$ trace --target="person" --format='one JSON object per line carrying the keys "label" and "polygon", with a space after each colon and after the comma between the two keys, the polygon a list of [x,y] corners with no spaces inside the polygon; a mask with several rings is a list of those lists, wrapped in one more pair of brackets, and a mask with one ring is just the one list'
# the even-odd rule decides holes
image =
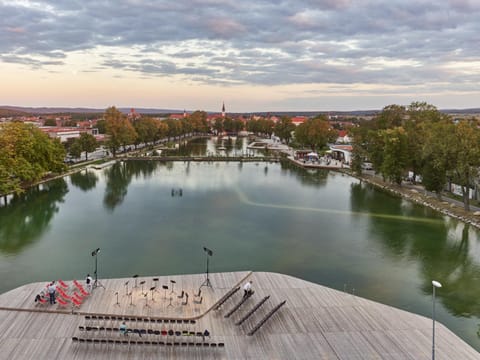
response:
{"label": "person", "polygon": [[34,301],[37,302],[39,302],[41,299],[41,295],[39,294],[37,294]]}
{"label": "person", "polygon": [[252,280],[251,280],[246,283],[245,284],[243,288],[244,290],[244,297],[252,295],[253,291],[252,290]]}
{"label": "person", "polygon": [[92,278],[89,273],[88,275],[87,273],[86,281],[85,279],[86,283],[86,284],[88,291],[91,291],[93,279]]}
{"label": "person", "polygon": [[55,296],[56,292],[56,288],[55,281],[52,281],[48,287],[49,299],[50,304],[56,304]]}
{"label": "person", "polygon": [[210,336],[210,332],[206,329],[205,329],[202,335],[202,337],[203,343],[205,340],[205,338]]}
{"label": "person", "polygon": [[120,333],[123,335],[127,335],[127,327],[125,321],[123,321],[119,328]]}

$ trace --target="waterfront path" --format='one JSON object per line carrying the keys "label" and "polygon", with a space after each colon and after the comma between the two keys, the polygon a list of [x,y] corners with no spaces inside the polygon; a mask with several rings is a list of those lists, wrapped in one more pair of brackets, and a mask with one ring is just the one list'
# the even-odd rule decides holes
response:
{"label": "waterfront path", "polygon": [[[97,287],[78,309],[62,309],[55,305],[34,306],[34,295],[45,286],[45,282],[29,284],[0,295],[0,359],[145,359],[156,358],[179,359],[406,359],[429,359],[431,354],[431,341],[432,323],[430,319],[286,275],[262,272],[210,273],[211,287],[202,287],[202,304],[195,304],[193,294],[205,280],[205,275],[159,276],[156,282],[153,277],[139,277],[132,293],[134,305],[130,305],[131,297],[126,295],[126,282],[135,286],[135,278],[101,279],[105,288]],[[436,335],[436,360],[456,359],[471,360],[480,358],[476,351],[441,324],[437,322]],[[143,281],[150,287],[157,283],[161,289],[159,293],[154,293],[154,301],[147,302],[139,284]],[[248,279],[253,281],[254,294],[243,302],[243,289],[232,292]],[[175,281],[174,290],[177,296],[186,290],[190,295],[189,305],[181,305],[180,299],[171,297],[171,280]],[[139,331],[126,337],[116,330],[125,317],[128,328]],[[253,335],[249,335],[262,320],[285,300],[285,302]],[[195,335],[206,330],[210,333],[206,338]],[[166,295],[161,285],[169,286]],[[119,304],[115,301],[118,292]],[[241,303],[237,311],[231,312]]]}

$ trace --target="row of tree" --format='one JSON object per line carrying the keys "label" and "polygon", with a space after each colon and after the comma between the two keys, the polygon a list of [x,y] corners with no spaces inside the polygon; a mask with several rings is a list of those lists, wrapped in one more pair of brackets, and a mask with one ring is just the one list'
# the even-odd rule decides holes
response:
{"label": "row of tree", "polygon": [[290,117],[284,116],[277,122],[267,118],[252,119],[245,123],[242,119],[219,118],[210,126],[207,121],[207,113],[203,111],[197,111],[179,120],[169,119],[162,121],[147,117],[131,120],[113,106],[105,111],[104,120],[98,125],[105,128],[105,132],[109,137],[107,145],[114,156],[120,147],[132,144],[137,145],[141,143],[155,144],[159,139],[181,137],[193,133],[237,133],[244,129],[257,134],[270,137],[274,134],[287,144],[290,144],[291,140],[295,139],[296,144],[300,146],[307,146],[313,149],[320,149],[330,142],[335,141],[338,132],[331,127],[326,116],[322,115],[309,119],[299,126],[295,126]]}
{"label": "row of tree", "polygon": [[64,161],[65,153],[65,149],[59,140],[51,138],[33,125],[26,124],[22,122],[9,122],[0,125],[0,194],[5,194],[13,192],[21,192],[24,185],[37,181],[49,173],[62,173],[65,169]]}
{"label": "row of tree", "polygon": [[438,111],[435,106],[422,102],[415,102],[408,106],[390,105],[386,107],[372,120],[361,123],[359,127],[353,129],[353,143],[352,166],[353,170],[360,174],[362,163],[366,160],[370,161],[378,173],[382,174],[385,180],[400,184],[410,170],[413,174],[413,182],[420,175],[424,186],[427,190],[436,192],[439,198],[447,183],[453,183],[461,186],[465,209],[469,211],[469,196],[470,188],[474,186],[480,164],[480,131],[476,119],[471,119],[454,122],[451,117]]}
{"label": "row of tree", "polygon": [[247,130],[251,132],[269,137],[273,134],[281,139],[285,143],[289,145],[293,139],[297,147],[308,147],[313,150],[317,149],[321,149],[329,143],[335,142],[339,132],[332,128],[326,116],[324,115],[318,115],[317,117],[311,118],[297,126],[293,123],[291,118],[287,116],[282,116],[276,123],[272,120],[267,118],[261,118],[257,120],[250,120],[247,124]]}

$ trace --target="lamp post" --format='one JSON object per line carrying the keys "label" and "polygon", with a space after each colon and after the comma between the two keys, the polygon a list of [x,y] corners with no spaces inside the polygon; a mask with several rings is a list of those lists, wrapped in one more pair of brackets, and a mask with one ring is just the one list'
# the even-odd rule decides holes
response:
{"label": "lamp post", "polygon": [[432,340],[432,360],[435,360],[435,290],[436,288],[440,288],[443,286],[437,281],[433,280],[432,283],[433,294],[432,292],[433,300],[433,315],[432,317],[433,321]]}
{"label": "lamp post", "polygon": [[97,272],[98,266],[98,261],[97,259],[99,251],[100,253],[100,248],[96,248],[96,249],[92,251],[92,255],[95,259],[95,273],[94,271],[95,277],[95,281],[93,284],[93,289],[95,289],[97,287],[98,283],[98,276]]}

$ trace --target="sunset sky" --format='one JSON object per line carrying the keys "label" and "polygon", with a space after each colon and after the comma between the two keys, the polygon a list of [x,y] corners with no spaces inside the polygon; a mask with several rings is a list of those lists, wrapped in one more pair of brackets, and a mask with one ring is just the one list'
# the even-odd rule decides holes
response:
{"label": "sunset sky", "polygon": [[480,107],[480,0],[383,0],[242,0],[160,0],[51,0],[0,0],[0,105],[89,107],[104,108],[108,106],[220,111],[223,100],[229,112],[380,109],[389,104],[408,104],[414,101],[426,101],[442,109]]}

